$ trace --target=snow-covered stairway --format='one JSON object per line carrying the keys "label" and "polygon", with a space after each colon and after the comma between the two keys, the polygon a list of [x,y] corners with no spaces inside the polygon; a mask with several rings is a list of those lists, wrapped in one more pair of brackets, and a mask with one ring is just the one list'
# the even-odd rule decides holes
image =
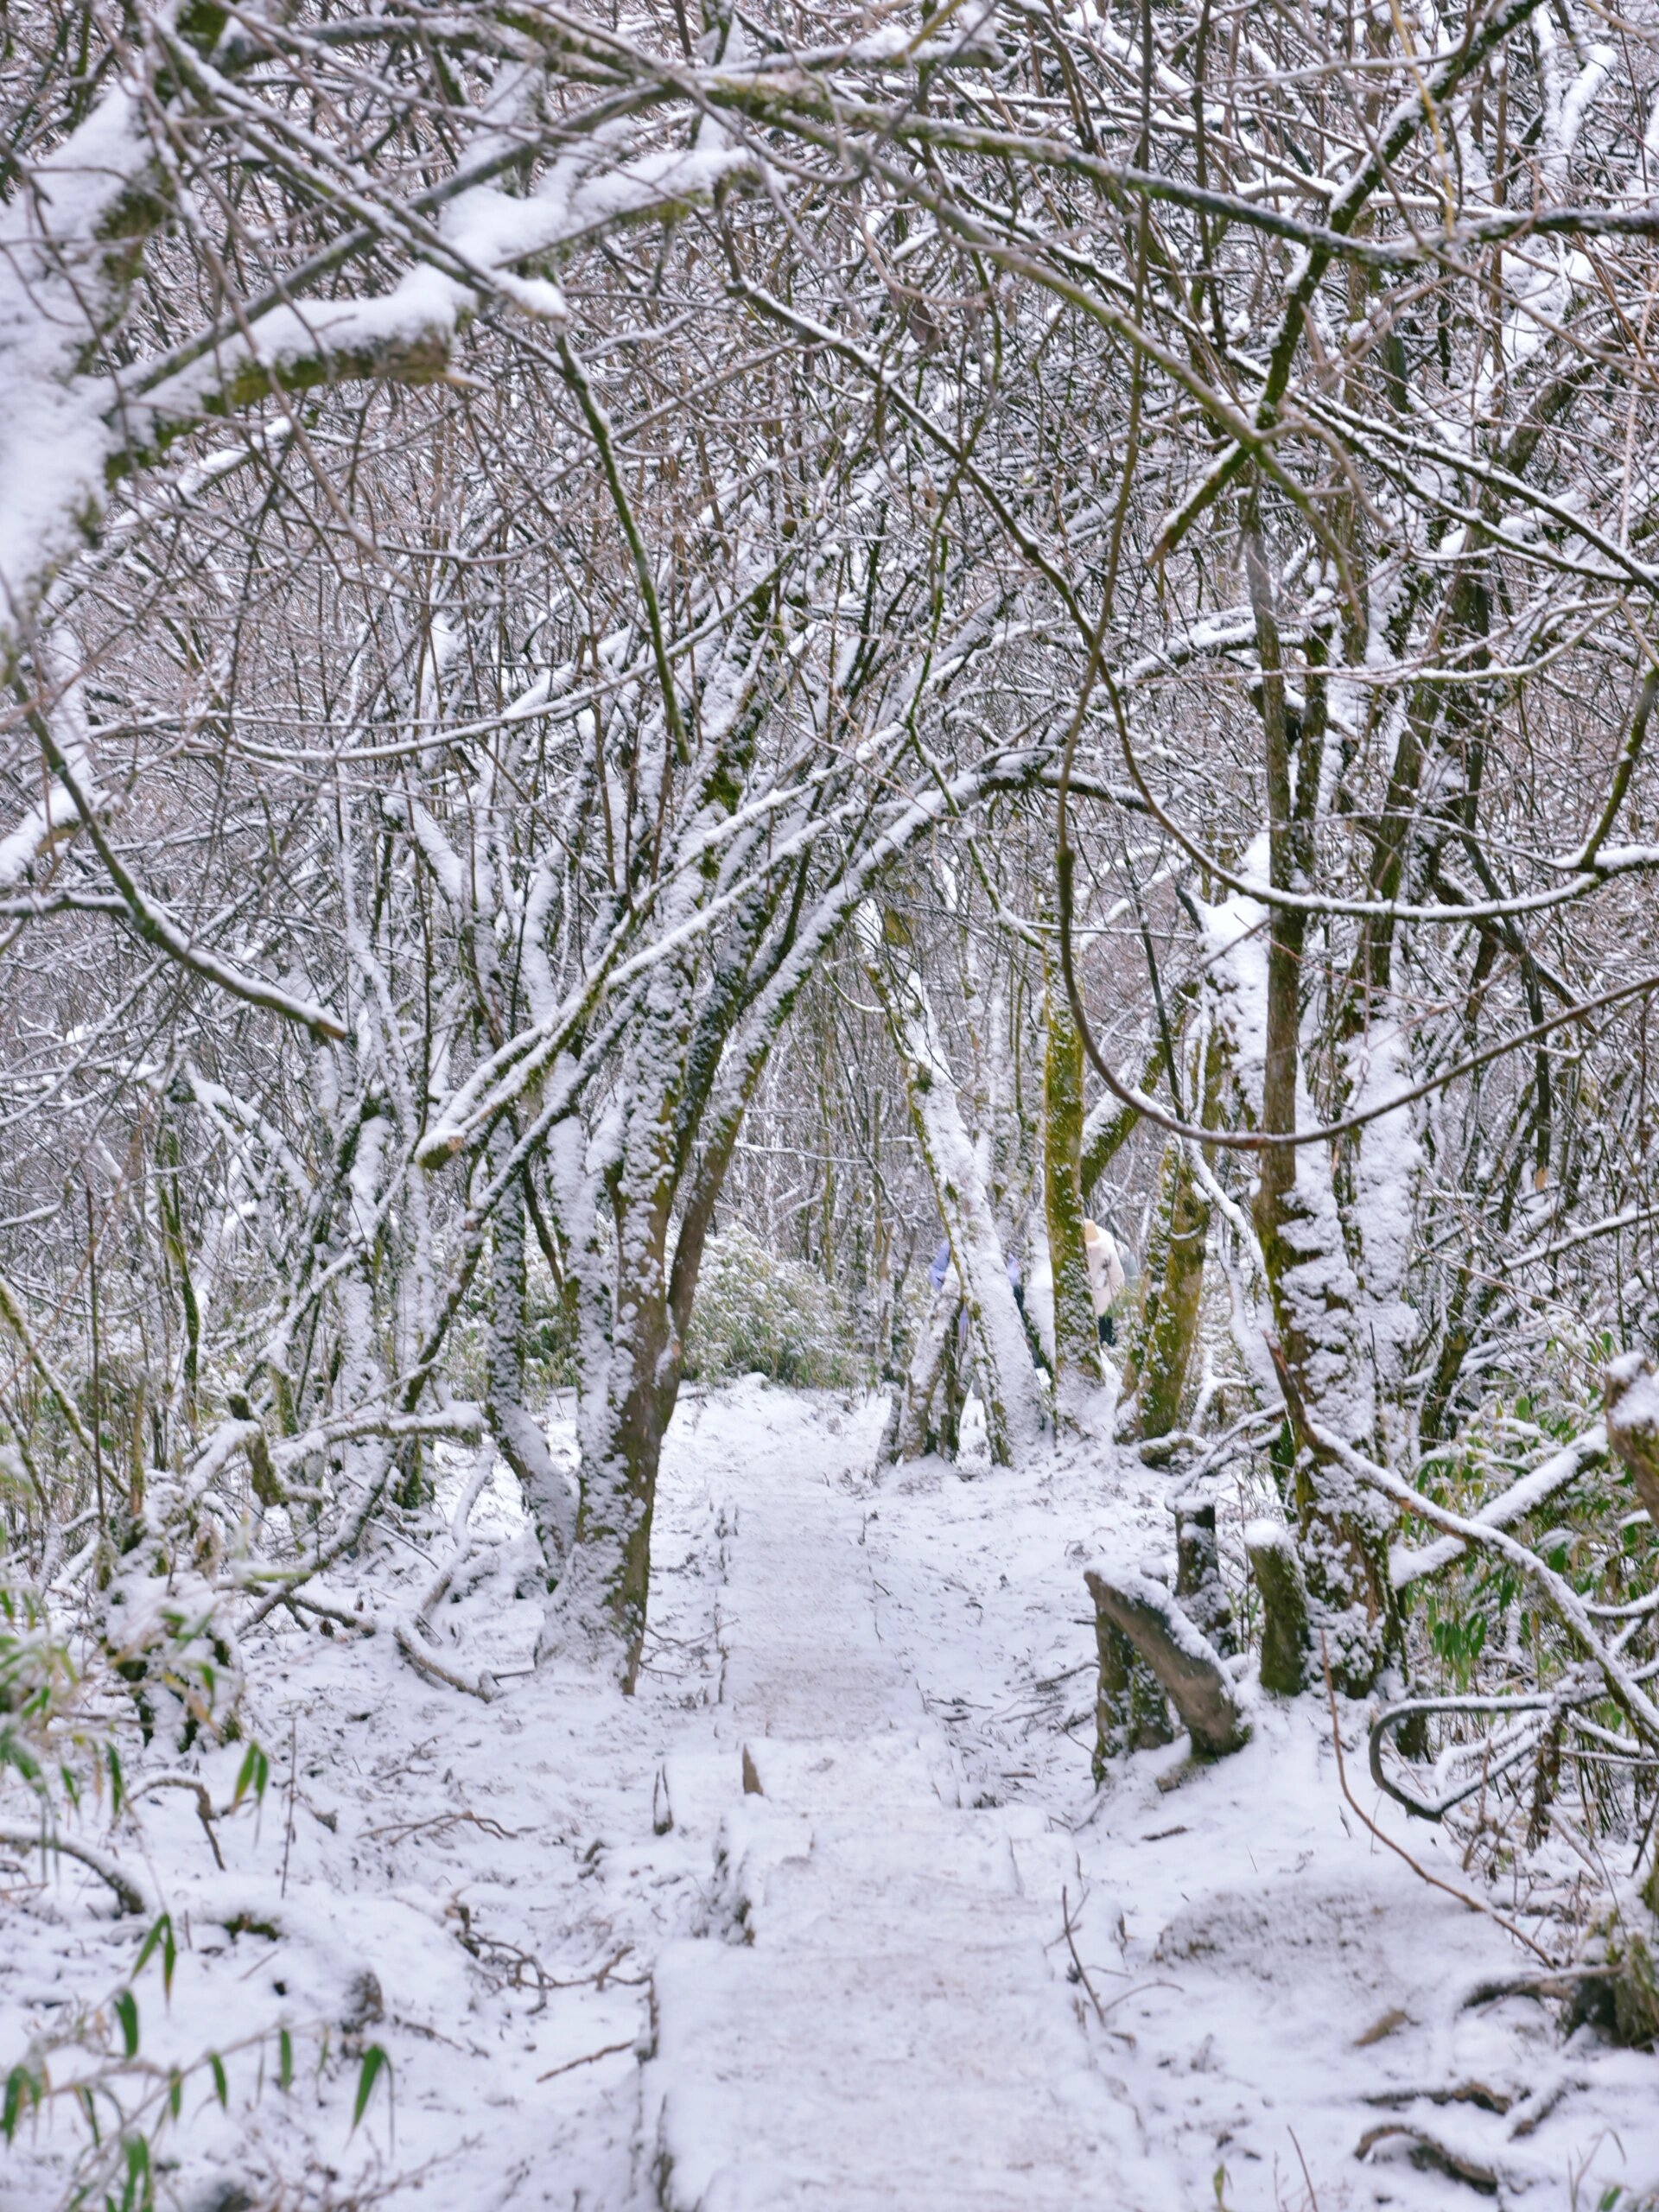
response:
{"label": "snow-covered stairway", "polygon": [[723,1696],[734,1725],[709,1937],[670,1947],[655,1972],[655,2055],[645,2070],[645,2139],[666,2212],[1043,2212],[1137,2205],[1132,2124],[1091,2060],[1053,1952],[1061,1933],[1061,1888],[1077,1880],[1069,1839],[1050,1834],[1036,1813],[961,1807],[950,1749],[925,1718],[914,1684],[880,1643],[855,1502],[821,1484],[772,1474],[736,1507],[722,1611]]}

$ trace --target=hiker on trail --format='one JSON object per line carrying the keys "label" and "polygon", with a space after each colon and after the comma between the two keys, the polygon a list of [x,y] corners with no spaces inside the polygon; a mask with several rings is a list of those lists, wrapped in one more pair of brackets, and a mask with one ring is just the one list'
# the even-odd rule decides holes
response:
{"label": "hiker on trail", "polygon": [[[1024,1329],[1033,1364],[1041,1372],[1052,1376],[1050,1362],[1026,1301],[1026,1290],[1021,1263],[1016,1254],[1010,1250],[1005,1256],[1006,1273]],[[948,1240],[941,1242],[929,1268],[929,1277],[936,1293],[942,1289],[952,1262]],[[965,1304],[960,1308],[957,1320],[958,1350],[965,1353],[968,1343],[968,1320]]]}
{"label": "hiker on trail", "polygon": [[1091,1296],[1096,1319],[1099,1342],[1111,1347],[1116,1339],[1111,1306],[1126,1286],[1127,1275],[1116,1241],[1094,1220],[1085,1218],[1083,1228]]}
{"label": "hiker on trail", "polygon": [[[948,1239],[940,1243],[929,1268],[930,1281],[936,1293],[943,1287],[945,1277],[952,1263]],[[1019,1310],[1024,1312],[1024,1287],[1020,1262],[1015,1255],[1009,1254],[1005,1262],[1007,1277]],[[965,1332],[966,1319],[964,1311],[961,1325]]]}

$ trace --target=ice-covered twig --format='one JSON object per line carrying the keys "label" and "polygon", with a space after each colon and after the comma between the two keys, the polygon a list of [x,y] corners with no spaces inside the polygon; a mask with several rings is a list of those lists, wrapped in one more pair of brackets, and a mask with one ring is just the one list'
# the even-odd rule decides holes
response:
{"label": "ice-covered twig", "polygon": [[486,1446],[480,1452],[472,1478],[452,1521],[454,1549],[426,1590],[408,1624],[399,1623],[394,1632],[398,1649],[420,1673],[488,1703],[499,1694],[494,1676],[486,1669],[472,1676],[442,1664],[425,1646],[437,1640],[430,1614],[442,1602],[472,1548],[467,1532],[467,1519],[493,1465],[493,1456]]}
{"label": "ice-covered twig", "polygon": [[1370,1834],[1408,1866],[1425,1884],[1448,1895],[1471,1910],[1489,1917],[1550,1967],[1555,1963],[1537,1942],[1491,1907],[1428,1872],[1403,1847],[1386,1834],[1360,1805],[1348,1782],[1336,1694],[1326,1641],[1321,1635],[1321,1657],[1330,1713],[1339,1788],[1348,1805]]}
{"label": "ice-covered twig", "polygon": [[493,1701],[499,1694],[494,1677],[486,1669],[471,1677],[445,1665],[423,1649],[419,1641],[405,1624],[398,1624],[394,1632],[397,1645],[405,1658],[422,1674],[430,1679],[486,1703]]}
{"label": "ice-covered twig", "polygon": [[6,1825],[0,1825],[0,1847],[19,1850],[60,1853],[76,1860],[94,1873],[115,1894],[123,1914],[154,1915],[159,1908],[140,1880],[111,1857],[92,1847],[66,1837],[54,1830]]}
{"label": "ice-covered twig", "polygon": [[153,1791],[165,1788],[184,1789],[193,1793],[199,1819],[209,1842],[217,1866],[221,1872],[225,1870],[225,1864],[213,1823],[214,1814],[207,1785],[200,1777],[183,1773],[162,1772],[145,1778],[128,1791],[128,1803],[133,1804]]}

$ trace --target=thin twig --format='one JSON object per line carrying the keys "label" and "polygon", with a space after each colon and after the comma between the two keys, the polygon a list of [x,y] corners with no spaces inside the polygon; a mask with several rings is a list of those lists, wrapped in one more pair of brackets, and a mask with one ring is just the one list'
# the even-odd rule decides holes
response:
{"label": "thin twig", "polygon": [[1307,2190],[1311,2212],[1319,2212],[1319,2202],[1306,2159],[1294,2130],[1291,2128],[1288,2132],[1301,2168]]}
{"label": "thin twig", "polygon": [[481,1670],[475,1680],[447,1667],[423,1649],[403,1624],[397,1624],[393,1635],[397,1649],[416,1670],[433,1681],[487,1703],[493,1701],[497,1693],[494,1675],[487,1669]]}
{"label": "thin twig", "polygon": [[1083,1964],[1076,1945],[1072,1923],[1070,1914],[1068,1889],[1063,1885],[1062,1897],[1064,1932],[1078,1980],[1085,1989],[1102,2026],[1106,2027],[1106,2012]]}
{"label": "thin twig", "polygon": [[1402,1859],[1423,1882],[1451,1897],[1471,1910],[1489,1917],[1539,1958],[1548,1967],[1554,1967],[1556,1962],[1533,1939],[1491,1908],[1429,1872],[1395,1840],[1385,1834],[1360,1806],[1348,1783],[1339,1729],[1339,1721],[1326,1638],[1322,1630],[1320,1638],[1322,1665],[1331,1713],[1339,1784],[1347,1803],[1373,1837]]}
{"label": "thin twig", "polygon": [[537,2077],[537,2082],[544,2082],[569,2071],[609,2056],[636,2050],[637,2037],[630,2037],[625,2041],[613,2044],[565,2063]]}
{"label": "thin twig", "polygon": [[198,1817],[210,1844],[217,1866],[225,1872],[225,1864],[213,1823],[214,1814],[207,1784],[200,1777],[187,1774],[161,1773],[146,1779],[128,1792],[128,1803],[134,1806],[140,1798],[152,1791],[164,1788],[178,1788],[191,1791],[194,1797]]}
{"label": "thin twig", "polygon": [[0,1825],[0,1847],[25,1851],[41,1850],[43,1853],[56,1853],[73,1859],[88,1868],[114,1893],[124,1913],[153,1915],[158,1908],[136,1877],[105,1853],[53,1831]]}
{"label": "thin twig", "polygon": [[297,1773],[297,1730],[296,1717],[290,1716],[290,1770],[289,1784],[287,1816],[280,1892],[280,1896],[285,1899],[295,1824]]}
{"label": "thin twig", "polygon": [[471,1824],[494,1840],[513,1840],[531,1832],[529,1828],[508,1829],[489,1816],[480,1816],[469,1810],[452,1811],[406,1822],[392,1822],[362,1831],[365,1839],[390,1838],[393,1845],[400,1844],[423,1829],[437,1829],[457,1824]]}

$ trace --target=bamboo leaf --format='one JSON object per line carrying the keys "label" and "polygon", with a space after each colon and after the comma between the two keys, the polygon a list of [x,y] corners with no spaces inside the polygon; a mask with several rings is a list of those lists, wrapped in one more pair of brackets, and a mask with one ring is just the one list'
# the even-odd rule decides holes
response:
{"label": "bamboo leaf", "polygon": [[238,1806],[251,1788],[257,1802],[262,1802],[269,1779],[269,1762],[264,1751],[257,1743],[251,1742],[245,1755],[233,1793],[232,1806]]}
{"label": "bamboo leaf", "polygon": [[124,2056],[130,2059],[137,2055],[139,2046],[139,2026],[137,2003],[130,1989],[125,1988],[118,1993],[113,2001],[123,2038]]}
{"label": "bamboo leaf", "polygon": [[155,2202],[148,2139],[141,2134],[129,2139],[125,2145],[127,2175],[122,2199],[122,2212],[150,2212]]}
{"label": "bamboo leaf", "polygon": [[38,2106],[41,2097],[41,2083],[26,2066],[19,2063],[7,2075],[3,2107],[0,2110],[0,2131],[8,2145],[12,2141],[25,2104]]}
{"label": "bamboo leaf", "polygon": [[170,1987],[171,1967],[175,1954],[170,1915],[163,1913],[146,1933],[133,1969],[133,1979],[137,1979],[159,1947],[162,1952],[164,1980]]}
{"label": "bamboo leaf", "polygon": [[378,2044],[372,2044],[364,2053],[354,2103],[353,2130],[360,2123],[372,2095],[377,2082],[383,2072],[387,2075],[390,2087],[391,2063],[383,2048]]}

